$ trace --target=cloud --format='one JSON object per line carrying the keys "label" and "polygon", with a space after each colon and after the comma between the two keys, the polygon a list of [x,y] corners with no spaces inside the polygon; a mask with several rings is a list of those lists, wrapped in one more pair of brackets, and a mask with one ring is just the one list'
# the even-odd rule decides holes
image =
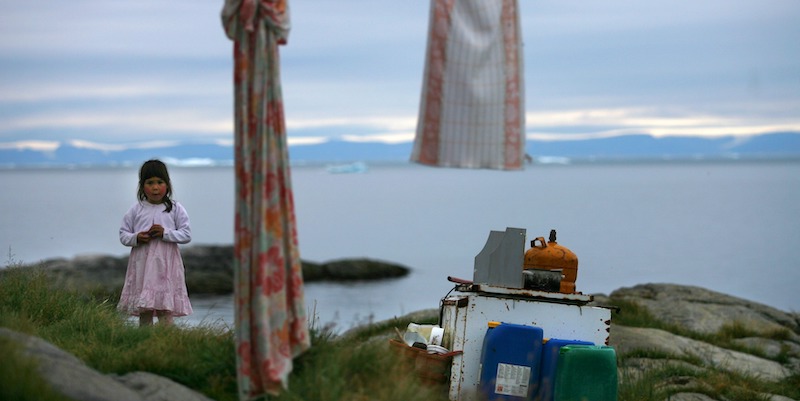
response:
{"label": "cloud", "polygon": [[148,136],[163,132],[214,136],[231,134],[233,129],[232,117],[227,118],[208,116],[201,111],[179,110],[137,110],[102,112],[83,111],[68,113],[46,113],[0,120],[0,132],[11,132],[21,130],[38,130],[45,129],[56,130],[60,129],[81,130],[101,129],[110,136],[138,133],[144,136]]}
{"label": "cloud", "polygon": [[41,102],[59,100],[75,101],[88,99],[93,100],[131,98],[159,95],[169,93],[164,87],[153,85],[132,84],[122,85],[101,85],[59,84],[50,85],[32,86],[28,85],[15,87],[5,86],[0,92],[0,102],[15,103]]}
{"label": "cloud", "polygon": [[53,152],[59,148],[61,144],[57,141],[45,141],[31,140],[29,141],[18,141],[14,142],[0,143],[0,149],[6,150],[7,149],[13,149],[21,151],[26,150],[30,150],[42,152]]}
{"label": "cloud", "polygon": [[288,137],[287,142],[289,146],[293,146],[314,145],[319,144],[327,142],[331,138],[325,137]]}
{"label": "cloud", "polygon": [[800,118],[795,117],[783,118],[774,117],[768,118],[747,116],[733,117],[649,108],[610,108],[606,109],[588,109],[545,111],[526,113],[528,132],[527,137],[531,139],[544,140],[573,140],[592,139],[635,134],[647,134],[655,137],[676,136],[694,136],[709,137],[732,136],[747,136],[778,132],[800,132]]}
{"label": "cloud", "polygon": [[120,151],[127,149],[128,147],[124,145],[118,144],[101,144],[99,143],[81,140],[70,140],[69,143],[71,146],[82,149],[97,150],[105,152],[109,152]]}
{"label": "cloud", "polygon": [[223,96],[228,95],[231,90],[228,85],[207,86],[200,86],[187,82],[167,82],[156,80],[141,81],[137,82],[128,78],[123,82],[116,80],[112,83],[88,82],[48,82],[22,83],[10,82],[4,84],[0,83],[0,102],[7,103],[44,103],[56,101],[74,102],[91,100],[106,102],[118,102],[128,99],[139,99],[143,100],[170,97]]}
{"label": "cloud", "polygon": [[365,135],[343,135],[341,139],[345,141],[362,143],[369,142],[378,142],[390,144],[394,144],[412,142],[415,136],[415,132],[398,132],[380,133]]}
{"label": "cloud", "polygon": [[287,127],[294,129],[301,129],[325,127],[346,126],[377,127],[381,129],[393,130],[400,130],[415,129],[417,117],[415,116],[396,117],[392,116],[372,116],[368,117],[353,117],[331,118],[287,118]]}
{"label": "cloud", "polygon": [[175,140],[153,141],[149,141],[136,143],[118,144],[113,144],[101,143],[83,140],[71,140],[67,142],[74,147],[84,149],[98,150],[108,152],[121,151],[131,149],[154,149],[179,145],[181,143]]}

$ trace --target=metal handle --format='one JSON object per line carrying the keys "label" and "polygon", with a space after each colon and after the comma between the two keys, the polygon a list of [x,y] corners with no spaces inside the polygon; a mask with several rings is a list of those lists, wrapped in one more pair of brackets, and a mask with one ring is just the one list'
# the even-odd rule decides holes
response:
{"label": "metal handle", "polygon": [[540,242],[541,246],[538,246],[538,248],[542,248],[542,249],[547,247],[544,237],[537,237],[531,241],[531,248],[537,247],[536,245],[535,245],[538,240]]}

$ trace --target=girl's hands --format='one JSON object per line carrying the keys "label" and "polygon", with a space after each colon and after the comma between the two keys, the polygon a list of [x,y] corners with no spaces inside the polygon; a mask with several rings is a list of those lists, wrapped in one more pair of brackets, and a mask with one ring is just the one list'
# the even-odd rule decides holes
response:
{"label": "girl's hands", "polygon": [[151,238],[148,232],[144,231],[145,232],[141,232],[137,233],[137,243],[140,244],[148,243],[149,242]]}
{"label": "girl's hands", "polygon": [[164,233],[164,228],[160,225],[154,223],[149,230],[137,233],[137,242],[141,244],[144,243],[148,243],[152,239],[158,238],[162,238]]}
{"label": "girl's hands", "polygon": [[148,233],[150,238],[162,238],[164,233],[164,229],[161,225],[155,224],[153,224],[149,230]]}

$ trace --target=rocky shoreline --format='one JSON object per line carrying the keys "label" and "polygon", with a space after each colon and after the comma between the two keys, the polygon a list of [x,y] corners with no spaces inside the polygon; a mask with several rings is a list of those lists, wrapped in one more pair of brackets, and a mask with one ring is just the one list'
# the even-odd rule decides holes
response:
{"label": "rocky shoreline", "polygon": [[[628,309],[642,308],[675,332],[656,328],[626,326],[612,319],[610,342],[620,359],[619,368],[620,382],[635,380],[658,371],[671,368],[689,372],[679,377],[668,376],[658,385],[672,388],[670,401],[727,401],[708,381],[709,372],[725,371],[760,380],[765,383],[797,382],[800,371],[800,315],[781,311],[771,307],[698,287],[667,284],[643,284],[617,290],[608,295],[594,294],[594,303],[602,305],[625,303],[625,307],[614,315],[629,313]],[[123,393],[131,400],[159,401],[164,400],[209,401],[207,397],[171,380],[146,372],[134,372],[123,375],[106,375],[91,369],[72,355],[39,338],[0,328],[0,338],[18,343],[25,355],[38,361],[41,375],[58,392],[76,399],[115,400]],[[732,340],[728,347],[702,340],[703,335],[719,335],[720,330],[733,323],[741,325],[748,334]],[[395,332],[374,332],[374,327],[391,326],[391,320],[353,329],[339,336],[344,341],[358,337],[360,332],[369,331],[376,341],[384,341]],[[436,319],[439,310],[431,309],[410,314],[416,321]],[[759,399],[773,401],[794,401],[798,399],[766,393]]]}
{"label": "rocky shoreline", "polygon": [[[655,377],[657,388],[670,388],[670,401],[729,401],[714,384],[715,372],[724,372],[759,381],[766,388],[774,388],[782,383],[800,383],[800,314],[781,310],[752,301],[694,286],[652,283],[617,289],[609,294],[593,294],[593,305],[614,306],[610,334],[610,344],[618,354],[620,383]],[[122,376],[102,374],[90,368],[78,359],[40,338],[0,328],[0,338],[18,343],[26,356],[39,361],[41,375],[60,393],[78,399],[115,400],[120,393],[129,394],[131,400],[165,400],[208,401],[207,397],[170,380],[147,372],[133,372]],[[121,283],[127,259],[97,256],[67,260],[61,259],[46,261],[39,265],[57,277],[60,284],[74,288],[92,288],[96,291],[112,290]],[[191,290],[200,293],[229,293],[232,277],[230,261],[231,247],[195,247],[183,251]],[[307,281],[332,280],[365,280],[405,276],[411,269],[395,264],[365,259],[345,259],[321,264],[304,262],[303,267]],[[365,331],[376,341],[385,341],[396,333],[392,330],[376,331],[375,327],[393,327],[391,320],[355,328],[338,336],[343,341],[349,341]],[[412,321],[435,321],[439,314],[437,309],[414,312]],[[800,396],[791,397],[762,391],[758,399],[773,401],[800,401]],[[642,324],[628,318],[637,315],[646,315],[650,322]],[[675,371],[683,372],[678,376],[666,373]]]}
{"label": "rocky shoreline", "polygon": [[[81,256],[71,259],[61,258],[49,259],[30,266],[43,268],[54,277],[56,284],[60,287],[101,295],[119,293],[124,279],[128,261],[128,256],[118,257],[103,255]],[[233,293],[233,247],[229,245],[202,245],[182,248],[188,292],[192,295],[223,295]],[[305,282],[374,280],[405,277],[411,272],[410,268],[398,264],[366,258],[346,258],[319,263],[303,260],[302,267]]]}

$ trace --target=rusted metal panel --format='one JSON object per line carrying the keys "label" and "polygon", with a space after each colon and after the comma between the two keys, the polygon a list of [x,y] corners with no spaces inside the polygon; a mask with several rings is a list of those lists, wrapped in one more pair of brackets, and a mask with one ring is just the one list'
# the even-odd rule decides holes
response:
{"label": "rusted metal panel", "polygon": [[539,300],[549,302],[559,302],[566,303],[585,304],[593,300],[592,296],[579,293],[569,293],[551,292],[518,288],[511,288],[487,285],[488,284],[458,284],[456,288],[459,292],[470,293],[483,293],[484,295],[491,296],[525,298],[532,300]]}
{"label": "rusted metal panel", "polygon": [[475,257],[473,275],[473,282],[508,287],[523,288],[523,276],[520,268],[523,264],[526,229],[508,227],[504,232],[496,231],[491,231],[484,248]]}
{"label": "rusted metal panel", "polygon": [[607,343],[611,319],[610,310],[606,308],[585,305],[591,297],[579,294],[542,293],[552,295],[510,293],[506,294],[502,289],[499,294],[494,288],[489,288],[489,292],[478,291],[472,286],[469,291],[458,291],[447,297],[443,303],[442,324],[445,330],[445,346],[451,350],[464,352],[453,358],[449,394],[450,401],[478,401],[478,386],[481,350],[488,322],[495,321],[535,326],[543,329],[545,338],[555,338],[590,341],[600,345]]}

